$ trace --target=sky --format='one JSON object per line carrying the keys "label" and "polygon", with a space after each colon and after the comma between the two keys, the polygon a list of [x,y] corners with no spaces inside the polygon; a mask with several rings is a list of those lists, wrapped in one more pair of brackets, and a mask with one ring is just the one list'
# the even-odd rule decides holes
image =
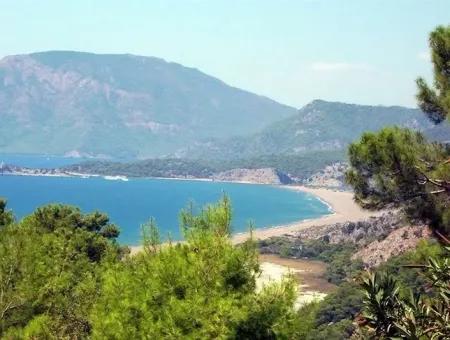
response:
{"label": "sky", "polygon": [[158,0],[121,0],[28,0],[0,0],[0,56],[50,50],[72,50],[99,53],[127,53],[157,57],[198,69],[229,84],[273,99],[295,107],[300,107],[315,99],[320,99],[362,104],[415,106],[415,80],[419,75],[431,79],[432,71],[428,49],[428,33],[439,24],[450,25],[450,0]]}

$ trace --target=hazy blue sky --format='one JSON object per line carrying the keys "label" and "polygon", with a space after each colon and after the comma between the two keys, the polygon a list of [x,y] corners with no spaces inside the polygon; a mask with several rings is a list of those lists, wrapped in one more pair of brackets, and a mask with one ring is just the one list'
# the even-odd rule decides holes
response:
{"label": "hazy blue sky", "polygon": [[159,57],[199,69],[228,83],[297,107],[317,98],[357,103],[415,106],[415,78],[419,75],[430,76],[431,72],[427,51],[427,35],[437,24],[450,24],[450,0],[240,0],[172,0],[148,1],[54,0],[14,1],[0,0],[0,56],[48,50],[75,50],[102,53],[129,53]]}

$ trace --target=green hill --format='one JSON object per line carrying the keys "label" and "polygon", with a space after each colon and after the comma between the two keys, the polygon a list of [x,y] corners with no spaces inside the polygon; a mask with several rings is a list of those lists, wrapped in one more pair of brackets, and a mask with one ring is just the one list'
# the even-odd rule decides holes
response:
{"label": "green hill", "polygon": [[443,141],[450,140],[450,128],[446,126],[437,126],[430,123],[421,110],[396,106],[388,107],[359,105],[315,100],[298,111],[296,115],[283,119],[268,126],[262,131],[251,136],[222,140],[215,140],[201,146],[197,145],[193,148],[187,148],[184,154],[199,157],[226,158],[237,158],[254,157],[259,155],[282,154],[300,154],[316,150],[321,151],[342,150],[346,148],[348,144],[359,137],[364,131],[375,131],[390,125],[397,125],[421,131],[431,139]]}

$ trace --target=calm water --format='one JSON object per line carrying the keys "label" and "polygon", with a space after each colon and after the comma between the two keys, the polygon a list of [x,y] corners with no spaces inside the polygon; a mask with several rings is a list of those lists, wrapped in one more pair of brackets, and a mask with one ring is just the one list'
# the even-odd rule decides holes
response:
{"label": "calm water", "polygon": [[[5,176],[0,176],[0,196],[8,199],[8,205],[18,218],[30,213],[37,207],[45,204],[57,202],[79,206],[85,212],[99,210],[107,213],[112,221],[121,227],[120,241],[126,244],[135,245],[140,243],[140,225],[152,217],[156,219],[162,235],[171,234],[174,239],[179,239],[178,214],[191,200],[198,206],[217,201],[225,193],[231,197],[234,212],[233,225],[234,232],[246,231],[248,221],[253,221],[258,228],[289,223],[297,220],[314,218],[330,213],[328,207],[312,195],[266,185],[257,185],[211,182],[152,179],[131,179],[127,182],[107,180],[100,178],[76,178]],[[45,160],[32,157],[31,162],[45,164]],[[52,166],[59,166],[58,161],[66,161],[67,159],[52,159]],[[30,166],[29,160],[18,158],[24,166]]]}

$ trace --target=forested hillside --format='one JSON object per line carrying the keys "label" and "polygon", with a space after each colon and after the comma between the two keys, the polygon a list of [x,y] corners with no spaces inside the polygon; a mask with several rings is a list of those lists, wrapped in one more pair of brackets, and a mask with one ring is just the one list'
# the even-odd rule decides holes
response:
{"label": "forested hillside", "polygon": [[392,107],[359,105],[316,100],[300,109],[296,115],[279,121],[268,126],[261,132],[257,133],[252,136],[236,138],[225,140],[217,140],[208,144],[188,148],[186,155],[195,155],[199,157],[221,158],[252,157],[256,155],[281,154],[300,154],[306,151],[343,150],[353,141],[366,131],[376,131],[384,127],[395,125],[420,131],[433,140],[444,141],[450,141],[450,127],[444,125],[438,126],[431,123],[420,110],[396,106]]}
{"label": "forested hillside", "polygon": [[224,171],[241,168],[250,169],[273,168],[291,177],[291,178],[300,180],[305,179],[314,173],[320,170],[327,165],[340,161],[346,158],[345,151],[330,151],[306,152],[296,155],[267,155],[253,158],[243,159],[221,160],[165,158],[167,159],[153,159],[131,162],[93,161],[85,162],[73,165],[60,169],[65,171],[88,174],[113,175],[120,175],[132,177],[181,177],[210,178],[215,174]]}

